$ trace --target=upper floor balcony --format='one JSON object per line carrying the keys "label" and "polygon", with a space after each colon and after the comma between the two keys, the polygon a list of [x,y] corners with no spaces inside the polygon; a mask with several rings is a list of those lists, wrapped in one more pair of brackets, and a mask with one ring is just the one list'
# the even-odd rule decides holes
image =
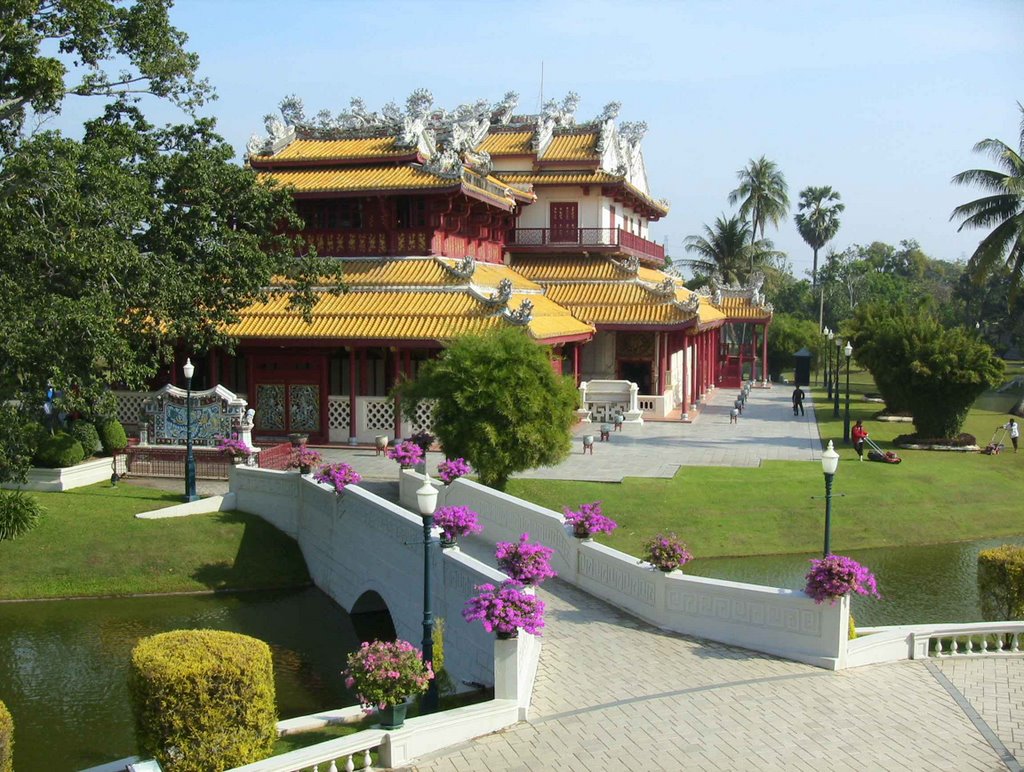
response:
{"label": "upper floor balcony", "polygon": [[620,228],[583,228],[561,227],[556,228],[516,228],[510,232],[506,247],[509,251],[523,253],[531,252],[560,253],[598,252],[633,255],[642,260],[665,263],[665,247]]}

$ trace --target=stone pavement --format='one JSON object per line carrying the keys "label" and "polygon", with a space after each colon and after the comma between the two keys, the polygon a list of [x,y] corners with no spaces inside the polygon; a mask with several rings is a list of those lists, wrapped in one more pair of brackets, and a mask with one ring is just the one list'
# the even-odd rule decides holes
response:
{"label": "stone pavement", "polygon": [[[411,769],[424,770],[680,770],[764,769],[769,770],[981,770],[1020,769],[1010,751],[1020,752],[1023,736],[1021,696],[1024,677],[1021,658],[979,658],[873,666],[836,673],[661,631],[638,621],[558,580],[551,580],[540,593],[548,608],[530,721],[417,761]],[[977,723],[965,712],[964,705],[976,707]]]}
{"label": "stone pavement", "polygon": [[[692,424],[679,421],[649,421],[642,425],[624,424],[622,431],[612,431],[609,442],[595,441],[593,454],[583,454],[581,437],[587,433],[599,437],[599,424],[581,424],[575,427],[572,454],[558,466],[534,469],[515,476],[531,478],[619,482],[626,476],[653,477],[673,477],[681,466],[733,466],[756,467],[766,460],[819,460],[821,449],[810,394],[805,402],[806,417],[792,416],[790,387],[780,385],[770,389],[752,389],[744,412],[735,425],[730,423],[729,414],[739,390],[715,390]],[[375,453],[373,448],[332,448],[320,450],[325,460],[349,462],[366,480],[394,480],[396,476],[395,462]],[[428,455],[428,469],[432,473],[444,455],[431,451]]]}

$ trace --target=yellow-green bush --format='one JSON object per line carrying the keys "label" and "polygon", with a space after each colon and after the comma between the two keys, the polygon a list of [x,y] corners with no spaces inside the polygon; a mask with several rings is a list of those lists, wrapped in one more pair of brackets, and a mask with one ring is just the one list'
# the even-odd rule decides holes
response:
{"label": "yellow-green bush", "polygon": [[11,715],[4,703],[0,700],[0,772],[13,772],[12,750],[13,748],[13,720]]}
{"label": "yellow-green bush", "polygon": [[980,552],[978,556],[978,589],[983,618],[987,620],[1016,620],[1024,618],[1024,547],[1006,544],[999,547]]}
{"label": "yellow-green bush", "polygon": [[208,630],[178,630],[142,639],[133,650],[129,672],[129,688],[140,754],[155,758],[166,772],[204,772],[243,765],[269,756],[277,735],[274,682],[270,648],[263,642],[241,634]]}

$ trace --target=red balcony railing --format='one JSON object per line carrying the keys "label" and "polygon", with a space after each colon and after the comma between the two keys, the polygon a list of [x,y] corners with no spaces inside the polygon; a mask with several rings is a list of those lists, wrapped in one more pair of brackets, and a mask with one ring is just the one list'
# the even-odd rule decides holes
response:
{"label": "red balcony railing", "polygon": [[328,231],[306,230],[301,233],[302,238],[315,247],[318,255],[332,257],[393,256],[430,254],[434,233],[433,229],[417,229],[387,230],[371,230],[355,229]]}
{"label": "red balcony railing", "polygon": [[507,246],[513,251],[518,249],[562,251],[578,251],[582,248],[604,248],[604,251],[619,251],[639,257],[663,262],[665,255],[663,246],[619,228],[518,228],[511,231]]}

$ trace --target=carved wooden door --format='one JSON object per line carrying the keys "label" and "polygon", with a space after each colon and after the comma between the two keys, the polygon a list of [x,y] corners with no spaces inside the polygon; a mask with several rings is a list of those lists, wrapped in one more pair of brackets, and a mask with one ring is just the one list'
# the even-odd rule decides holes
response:
{"label": "carved wooden door", "polygon": [[550,221],[551,243],[579,243],[578,217],[578,202],[551,202],[550,207]]}

